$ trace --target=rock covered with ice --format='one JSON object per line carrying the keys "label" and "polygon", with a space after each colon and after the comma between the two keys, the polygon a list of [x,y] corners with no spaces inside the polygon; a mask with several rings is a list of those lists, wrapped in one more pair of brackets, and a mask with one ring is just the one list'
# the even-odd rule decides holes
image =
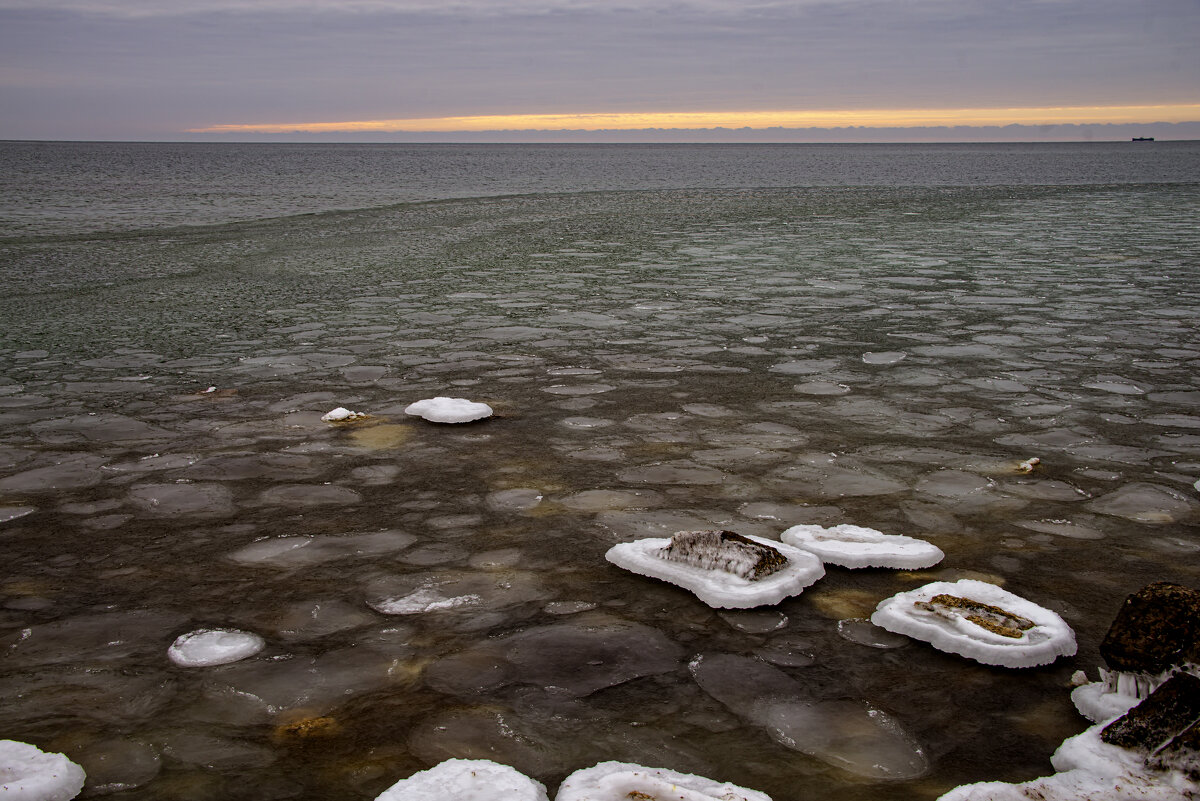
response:
{"label": "rock covered with ice", "polygon": [[1100,645],[1100,654],[1111,669],[1156,674],[1187,663],[1200,663],[1200,592],[1185,586],[1164,582],[1156,582],[1127,597]]}
{"label": "rock covered with ice", "polygon": [[935,582],[911,591],[900,593],[879,603],[870,621],[874,624],[891,631],[928,642],[936,648],[987,664],[1015,668],[1049,664],[1060,656],[1071,656],[1077,651],[1074,632],[1057,614],[990,583],[967,579],[954,582]]}
{"label": "rock covered with ice", "polygon": [[556,801],[628,801],[632,799],[679,799],[685,801],[771,801],[769,796],[760,792],[690,774],[686,774],[659,768],[650,768],[635,764],[609,761],[573,773],[564,780],[556,797]]}
{"label": "rock covered with ice", "polygon": [[814,553],[825,563],[851,568],[879,567],[905,569],[919,569],[933,566],[944,558],[944,553],[937,547],[926,541],[901,535],[888,535],[874,529],[847,524],[842,524],[827,528],[817,525],[798,525],[790,527],[779,536],[783,542]]}
{"label": "rock covered with ice", "polygon": [[62,754],[44,752],[31,744],[10,740],[0,740],[0,797],[8,801],[67,801],[77,796],[81,792],[86,777],[83,769]]}
{"label": "rock covered with ice", "polygon": [[398,782],[379,795],[374,801],[467,801],[549,801],[545,786],[510,767],[486,760],[450,759]]}
{"label": "rock covered with ice", "polygon": [[321,420],[325,422],[350,422],[363,419],[369,416],[365,413],[352,411],[344,407],[338,407],[321,416]]}
{"label": "rock covered with ice", "polygon": [[1167,771],[1178,771],[1200,781],[1200,679],[1188,673],[1179,673],[1170,678],[1122,716],[1110,722],[1101,730],[1100,739],[1105,743],[1136,752],[1143,757],[1148,768]]}
{"label": "rock covered with ice", "polygon": [[466,423],[490,417],[494,410],[487,404],[460,398],[438,397],[414,402],[405,408],[405,414],[420,417],[428,421],[438,423]]}
{"label": "rock covered with ice", "polygon": [[201,667],[227,664],[242,660],[259,652],[266,646],[263,638],[255,634],[243,631],[223,629],[201,629],[180,635],[168,649],[168,657],[175,664],[182,667]]}
{"label": "rock covered with ice", "polygon": [[937,801],[1028,801],[1033,798],[1045,801],[1179,801],[1199,796],[1200,788],[1195,775],[1189,776],[1187,771],[1169,768],[1151,767],[1142,751],[1118,746],[1105,741],[1104,734],[1113,724],[1102,722],[1063,742],[1050,759],[1056,774],[1018,784],[987,782],[961,786],[940,797]]}
{"label": "rock covered with ice", "polygon": [[745,536],[725,531],[688,531],[676,533],[672,538],[648,538],[613,546],[606,554],[607,561],[632,572],[663,580],[688,589],[710,606],[724,608],[746,608],[775,604],[787,597],[798,594],[823,576],[825,571],[820,559],[807,551],[782,543],[753,536]]}

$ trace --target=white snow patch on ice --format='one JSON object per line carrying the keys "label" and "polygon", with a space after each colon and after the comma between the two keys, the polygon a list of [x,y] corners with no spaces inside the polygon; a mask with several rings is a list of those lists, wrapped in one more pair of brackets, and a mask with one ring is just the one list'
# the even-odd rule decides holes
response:
{"label": "white snow patch on ice", "polygon": [[398,782],[379,795],[374,801],[445,801],[450,798],[456,801],[549,801],[545,786],[510,767],[486,760],[450,759]]}
{"label": "white snow patch on ice", "polygon": [[182,667],[199,667],[221,665],[239,661],[257,653],[265,647],[264,639],[255,634],[236,630],[220,629],[201,629],[179,636],[168,650],[168,657],[175,664]]}
{"label": "white snow patch on ice", "polygon": [[933,566],[944,558],[944,553],[937,547],[926,541],[901,535],[888,535],[874,529],[848,524],[842,524],[827,528],[817,525],[798,525],[790,527],[780,535],[782,542],[812,552],[824,562],[850,568],[881,567],[904,569],[919,569]]}
{"label": "white snow patch on ice", "polygon": [[77,796],[81,792],[86,777],[83,769],[62,754],[44,752],[32,745],[12,740],[0,740],[0,796],[7,801],[67,801]]}
{"label": "white snow patch on ice", "polygon": [[325,422],[348,422],[367,417],[367,413],[355,412],[343,407],[338,407],[321,416],[321,420]]}
{"label": "white snow patch on ice", "polygon": [[490,417],[494,411],[489,405],[460,398],[439,397],[418,401],[406,407],[404,411],[408,415],[419,416],[428,421],[438,423],[466,423]]}
{"label": "white snow patch on ice", "polygon": [[760,792],[690,774],[626,763],[611,761],[600,763],[592,767],[574,772],[564,780],[556,797],[556,801],[624,801],[643,798],[668,799],[683,801],[771,801],[770,797]]}

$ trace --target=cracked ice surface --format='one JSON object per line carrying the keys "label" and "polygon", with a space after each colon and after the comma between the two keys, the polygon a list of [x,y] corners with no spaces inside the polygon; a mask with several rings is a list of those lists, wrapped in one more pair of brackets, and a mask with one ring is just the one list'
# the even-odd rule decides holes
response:
{"label": "cracked ice surface", "polygon": [[[1195,145],[1165,142],[1148,151],[1117,144],[931,148],[782,148],[535,148],[426,148],[289,148],[317,166],[288,198],[273,192],[295,169],[255,171],[256,158],[279,167],[276,151],[229,146],[170,203],[122,207],[133,191],[173,193],[169,180],[82,192],[36,208],[3,243],[0,356],[0,679],[7,735],[93,760],[126,754],[129,770],[105,773],[133,801],[171,796],[373,797],[400,777],[452,757],[496,755],[549,787],[585,766],[612,759],[725,780],[779,798],[861,796],[862,778],[775,739],[908,775],[914,751],[869,712],[894,720],[925,749],[928,776],[870,785],[881,801],[917,801],[954,782],[1045,774],[1050,746],[1079,721],[1063,697],[1064,658],[1051,670],[998,671],[881,633],[863,620],[880,600],[934,581],[979,578],[1050,605],[1090,648],[1130,587],[1164,579],[1196,585],[1200,421],[1197,184],[1180,180]],[[921,573],[836,570],[802,593],[750,614],[719,613],[673,585],[614,569],[603,556],[614,544],[692,529],[726,529],[775,541],[786,527],[845,524],[935,542],[946,559]],[[758,658],[791,678],[774,727],[745,711],[755,692],[729,706],[695,682],[685,664],[694,653]],[[243,662],[184,671],[163,657],[180,633],[213,627],[259,633],[269,647]],[[432,425],[403,412],[413,400],[440,397],[484,398],[504,412],[479,425]],[[142,146],[57,143],[37,155],[63,149],[106,174],[115,148],[134,172],[146,166]],[[451,169],[460,183],[437,203],[415,203],[413,186]],[[303,214],[320,193],[347,193],[346,212]],[[320,421],[333,408],[369,411],[373,419],[340,426]],[[68,237],[34,224],[67,208]],[[42,196],[36,179],[5,196],[14,203]],[[249,207],[269,210],[251,224],[225,224]],[[347,168],[332,178],[318,168],[323,158]],[[7,142],[0,156],[32,149]]]}

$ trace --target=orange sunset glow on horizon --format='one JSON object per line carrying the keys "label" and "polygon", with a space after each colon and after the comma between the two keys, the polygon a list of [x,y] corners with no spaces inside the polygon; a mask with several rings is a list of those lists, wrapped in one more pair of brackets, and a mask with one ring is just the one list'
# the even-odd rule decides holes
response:
{"label": "orange sunset glow on horizon", "polygon": [[227,123],[189,129],[187,133],[215,133],[460,132],[534,130],[637,130],[642,129],[898,127],[1104,124],[1200,121],[1200,103],[1147,105],[916,109],[793,110],[665,112],[629,112],[487,115],[286,123]]}

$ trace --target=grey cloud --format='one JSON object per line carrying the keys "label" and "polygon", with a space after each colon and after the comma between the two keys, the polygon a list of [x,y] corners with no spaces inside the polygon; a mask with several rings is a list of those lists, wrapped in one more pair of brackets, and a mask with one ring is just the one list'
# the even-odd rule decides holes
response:
{"label": "grey cloud", "polygon": [[[653,0],[621,5],[594,0],[488,0],[489,15],[422,11],[421,1],[347,0],[357,11],[302,0],[269,0],[229,14],[219,11],[227,0],[194,0],[185,7],[206,11],[174,16],[121,17],[66,9],[5,10],[17,0],[0,0],[0,137],[81,136],[89,130],[134,137],[140,131],[176,131],[220,123],[301,122],[504,113],[1121,104],[1193,101],[1200,81],[1200,7],[1191,0],[1073,0],[1041,1],[941,0],[759,3]],[[74,7],[117,0],[48,0]],[[158,8],[156,0],[127,0],[137,8]]]}

